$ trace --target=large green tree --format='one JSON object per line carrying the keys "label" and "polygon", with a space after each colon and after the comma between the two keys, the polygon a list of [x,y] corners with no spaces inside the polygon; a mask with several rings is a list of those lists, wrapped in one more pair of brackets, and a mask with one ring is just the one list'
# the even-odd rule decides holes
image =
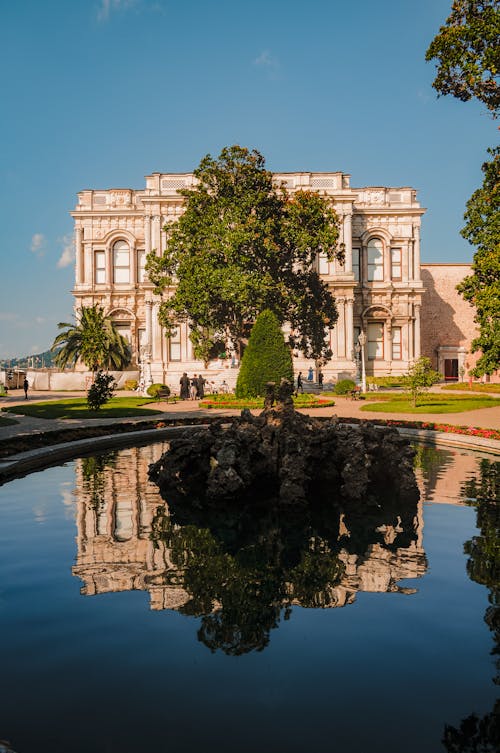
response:
{"label": "large green tree", "polygon": [[265,168],[264,157],[257,151],[234,146],[223,149],[218,159],[207,154],[195,171],[196,187],[180,191],[185,200],[185,211],[177,222],[166,226],[167,242],[163,256],[149,255],[147,266],[149,277],[163,297],[159,317],[167,332],[172,332],[178,322],[189,321],[196,355],[203,357],[214,342],[231,340],[240,352],[251,324],[264,309],[273,311],[280,323],[291,322],[295,337],[293,344],[311,358],[328,358],[332,355],[325,337],[326,327],[333,325],[337,318],[335,300],[318,273],[318,253],[324,253],[331,260],[342,257],[337,216],[325,199],[312,192],[300,192],[290,195],[274,185],[272,173]]}
{"label": "large green tree", "polygon": [[467,203],[467,210],[465,214],[466,225],[461,232],[464,237],[477,247],[472,267],[472,274],[464,279],[457,289],[476,309],[475,319],[479,328],[479,336],[472,341],[472,351],[480,351],[481,355],[473,371],[474,375],[479,376],[492,373],[500,367],[500,149],[488,150],[493,159],[483,164],[484,179],[482,187],[475,192]]}
{"label": "large green tree", "polygon": [[59,329],[63,330],[57,336],[50,350],[55,351],[60,348],[54,357],[55,364],[59,367],[74,366],[78,360],[82,361],[88,369],[94,373],[102,369],[112,369],[121,370],[129,364],[131,359],[131,353],[129,345],[126,339],[118,333],[110,317],[106,315],[99,305],[87,307],[82,306],[78,313],[75,324],[64,322],[58,324]]}
{"label": "large green tree", "polygon": [[493,115],[497,116],[500,103],[500,6],[498,0],[454,0],[449,17],[427,50],[426,60],[437,60],[437,72],[433,86],[439,94],[445,95],[450,94],[463,101],[475,98],[483,102]]}
{"label": "large green tree", "polygon": [[[485,104],[494,118],[498,116],[500,101],[500,0],[454,0],[450,15],[427,51],[426,60],[437,60],[437,73],[433,85],[440,95],[451,94],[464,102],[474,98]],[[481,356],[472,372],[476,377],[492,373],[500,367],[500,228],[499,212],[500,194],[499,169],[500,152],[498,148],[489,150],[492,159],[483,164],[484,179],[483,184],[468,201],[465,216],[466,224],[461,233],[477,250],[474,256],[473,273],[456,288],[476,309],[475,319],[479,328],[479,336],[472,341],[472,352],[481,351]]]}

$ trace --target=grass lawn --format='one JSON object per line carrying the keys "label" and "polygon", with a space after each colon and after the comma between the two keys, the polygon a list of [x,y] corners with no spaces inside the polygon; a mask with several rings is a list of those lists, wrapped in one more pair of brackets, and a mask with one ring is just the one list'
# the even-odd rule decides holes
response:
{"label": "grass lawn", "polygon": [[[238,398],[234,395],[228,394],[226,395],[220,394],[207,396],[198,404],[204,408],[224,408],[241,410],[245,408],[254,409],[263,409],[264,405],[264,397],[252,398]],[[321,397],[305,393],[293,398],[295,408],[303,408],[326,407],[335,405],[334,401],[326,397]]]}
{"label": "grass lawn", "polygon": [[470,387],[467,381],[463,383],[456,383],[444,385],[442,388],[443,390],[452,391],[472,392],[483,393],[500,393],[500,384],[496,383],[473,383]]}
{"label": "grass lawn", "polygon": [[151,398],[129,397],[114,397],[98,411],[89,411],[85,398],[75,398],[56,401],[50,401],[38,403],[29,403],[2,409],[6,412],[47,419],[58,419],[71,418],[80,419],[133,417],[158,414],[159,411],[146,408],[147,404],[155,401]]}
{"label": "grass lawn", "polygon": [[403,394],[397,397],[393,395],[383,397],[381,402],[372,402],[373,398],[363,406],[360,410],[370,412],[399,413],[420,414],[418,413],[436,414],[457,413],[484,408],[500,406],[500,399],[484,396],[470,396],[429,393],[421,396],[417,402],[417,407],[414,407],[411,398]]}

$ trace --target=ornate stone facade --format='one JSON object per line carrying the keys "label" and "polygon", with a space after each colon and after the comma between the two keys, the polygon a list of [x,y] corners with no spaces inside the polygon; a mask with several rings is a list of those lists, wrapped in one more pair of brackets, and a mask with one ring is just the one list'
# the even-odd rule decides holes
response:
{"label": "ornate stone facade", "polygon": [[[356,353],[357,337],[362,330],[366,333],[366,370],[369,375],[402,374],[420,353],[420,316],[423,288],[420,276],[420,224],[423,211],[412,188],[351,187],[349,174],[333,173],[275,173],[275,180],[291,193],[302,190],[316,191],[329,200],[339,216],[341,227],[341,241],[345,246],[344,265],[318,257],[318,269],[337,299],[339,318],[329,334],[333,357],[323,369],[325,380],[355,376],[359,368],[359,345]],[[195,185],[193,174],[154,174],[147,176],[145,190],[118,189],[81,191],[72,215],[75,221],[76,279],[74,291],[76,309],[98,303],[112,316],[120,330],[131,342],[136,367],[139,360],[147,361],[153,381],[178,385],[179,375],[184,371],[200,373],[204,364],[194,360],[187,325],[181,324],[174,340],[166,339],[157,320],[158,300],[144,272],[145,256],[154,249],[159,256],[165,248],[164,226],[178,218],[183,212],[183,200],[177,190]],[[210,364],[208,376],[222,374],[231,386],[237,374],[228,362]],[[313,366],[297,352],[294,356],[296,370]]]}

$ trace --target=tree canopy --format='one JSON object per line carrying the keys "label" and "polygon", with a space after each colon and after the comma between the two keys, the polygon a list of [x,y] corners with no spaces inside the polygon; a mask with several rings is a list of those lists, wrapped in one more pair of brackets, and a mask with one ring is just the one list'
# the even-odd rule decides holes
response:
{"label": "tree canopy", "polygon": [[498,0],[454,0],[450,15],[429,47],[426,54],[426,60],[437,60],[437,73],[433,85],[439,94],[445,95],[450,94],[463,101],[475,98],[482,102],[496,118],[500,104],[500,8]]}
{"label": "tree canopy", "polygon": [[492,373],[500,367],[500,148],[489,150],[492,159],[483,164],[484,181],[482,187],[475,191],[467,203],[467,209],[464,217],[467,223],[461,232],[464,238],[477,247],[472,267],[473,274],[465,278],[457,288],[465,300],[469,301],[476,309],[475,320],[479,327],[479,336],[472,341],[472,351],[481,351],[481,355],[472,373],[476,376]]}
{"label": "tree canopy", "polygon": [[[437,74],[433,85],[439,94],[451,94],[464,102],[474,98],[484,103],[494,118],[498,116],[500,101],[500,7],[498,0],[454,0],[450,16],[427,50],[426,60],[438,60]],[[500,366],[500,222],[499,218],[500,188],[499,174],[500,152],[499,147],[488,150],[493,159],[483,164],[484,184],[469,199],[464,217],[466,224],[461,233],[469,242],[477,247],[473,264],[473,274],[465,278],[456,288],[476,309],[475,320],[479,327],[479,336],[472,341],[472,352],[481,351],[481,355],[471,373],[477,377],[495,372]]]}
{"label": "tree canopy", "polygon": [[51,349],[53,351],[60,349],[53,358],[57,366],[64,369],[67,365],[74,366],[80,359],[90,371],[95,372],[101,369],[123,369],[130,363],[131,357],[130,347],[126,339],[118,333],[110,317],[104,314],[103,309],[98,305],[88,307],[82,306],[78,313],[76,324],[62,322],[58,324],[59,329],[63,329],[55,339]]}
{"label": "tree canopy", "polygon": [[338,218],[327,201],[315,193],[301,191],[291,195],[273,184],[273,174],[265,168],[264,158],[258,151],[236,146],[224,148],[217,159],[207,154],[194,172],[196,187],[180,191],[185,200],[185,211],[175,223],[166,226],[166,249],[162,257],[149,254],[147,268],[150,280],[156,285],[156,294],[164,294],[158,318],[169,334],[180,321],[189,321],[196,353],[203,357],[214,342],[231,340],[239,351],[259,313],[266,309],[273,311],[280,323],[290,322],[295,335],[294,346],[301,349],[307,357],[331,357],[325,334],[326,327],[335,324],[337,313],[334,298],[318,274],[318,253],[324,253],[331,260],[342,257],[342,249],[338,246],[339,232]]}

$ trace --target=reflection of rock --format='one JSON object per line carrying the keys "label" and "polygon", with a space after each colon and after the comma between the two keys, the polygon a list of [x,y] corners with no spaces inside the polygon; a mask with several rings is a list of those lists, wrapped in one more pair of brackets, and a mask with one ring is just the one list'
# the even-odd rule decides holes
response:
{"label": "reflection of rock", "polygon": [[279,504],[300,505],[319,497],[332,499],[343,498],[369,501],[381,494],[418,496],[413,469],[413,450],[394,428],[375,428],[367,422],[353,427],[338,423],[336,419],[320,420],[296,413],[286,383],[280,387],[278,408],[266,409],[256,418],[246,411],[226,425],[221,422],[212,424],[209,429],[194,431],[172,440],[169,451],[150,468],[150,478],[158,484],[163,495],[167,500],[183,498],[192,503],[213,505],[232,499],[239,504],[245,502],[255,505],[259,500],[274,497]]}

